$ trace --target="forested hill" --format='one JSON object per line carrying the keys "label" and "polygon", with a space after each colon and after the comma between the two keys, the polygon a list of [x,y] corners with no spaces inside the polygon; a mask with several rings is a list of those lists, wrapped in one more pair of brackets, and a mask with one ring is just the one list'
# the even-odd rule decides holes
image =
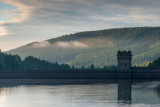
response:
{"label": "forested hill", "polygon": [[66,63],[70,65],[74,65],[77,67],[85,66],[89,66],[93,64],[97,67],[102,67],[108,65],[116,65],[117,61],[116,56],[118,50],[131,50],[133,54],[133,65],[146,66],[150,63],[149,62],[160,57],[160,27],[135,27],[133,28],[124,28],[110,29],[95,31],[91,31],[83,32],[67,35],[52,39],[40,42],[35,42],[15,49],[8,51],[8,53],[21,55],[20,56],[23,58],[30,55],[43,59],[50,61],[61,63]]}

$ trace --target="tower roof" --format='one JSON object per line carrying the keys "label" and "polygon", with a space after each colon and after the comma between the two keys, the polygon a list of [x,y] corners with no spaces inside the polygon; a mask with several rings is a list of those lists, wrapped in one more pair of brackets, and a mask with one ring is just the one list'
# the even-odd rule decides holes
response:
{"label": "tower roof", "polygon": [[131,51],[118,51],[118,55],[116,56],[132,56],[132,55]]}

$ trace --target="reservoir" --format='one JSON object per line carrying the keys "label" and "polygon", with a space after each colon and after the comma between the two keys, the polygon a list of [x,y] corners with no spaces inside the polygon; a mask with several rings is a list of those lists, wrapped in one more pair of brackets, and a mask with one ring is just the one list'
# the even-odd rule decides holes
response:
{"label": "reservoir", "polygon": [[129,107],[155,107],[160,106],[160,81],[158,80],[151,80],[153,81],[145,80],[127,80],[129,79],[121,80],[67,80],[54,80],[55,79],[47,80],[39,79],[35,80],[27,79],[26,80],[22,79],[0,79],[0,106],[3,107]]}

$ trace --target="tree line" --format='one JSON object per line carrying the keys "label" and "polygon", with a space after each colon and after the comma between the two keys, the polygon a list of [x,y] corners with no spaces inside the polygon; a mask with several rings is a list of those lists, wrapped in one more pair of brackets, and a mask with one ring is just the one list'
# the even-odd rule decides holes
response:
{"label": "tree line", "polygon": [[76,68],[73,66],[71,67],[70,65],[66,64],[60,64],[56,62],[55,63],[44,60],[42,60],[32,56],[27,56],[23,61],[19,55],[16,55],[6,54],[2,52],[0,52],[0,70],[12,71],[17,70],[80,70],[78,69],[87,70],[113,70],[117,68],[114,66],[105,66],[102,68],[95,68],[93,64],[89,67],[86,68],[82,66],[81,68]]}
{"label": "tree line", "polygon": [[[75,68],[74,66],[71,66],[67,64],[60,64],[56,62],[55,63],[44,60],[39,59],[32,56],[30,56],[26,57],[23,61],[19,55],[16,55],[6,54],[2,52],[0,52],[0,70],[12,71],[17,70],[68,70],[66,71],[71,70],[115,70],[118,68],[115,66],[105,66],[101,68],[97,68],[92,64],[88,67],[81,66],[83,67],[79,68]],[[160,56],[158,59],[154,60],[154,61],[149,63],[148,67],[160,67]]]}
{"label": "tree line", "polygon": [[43,60],[41,60],[32,56],[30,56],[26,57],[23,61],[20,56],[16,55],[6,54],[1,52],[0,55],[0,70],[67,70],[72,68],[67,64],[59,64],[56,62],[54,63]]}
{"label": "tree line", "polygon": [[154,60],[154,61],[149,63],[148,67],[160,67],[160,56],[158,59]]}

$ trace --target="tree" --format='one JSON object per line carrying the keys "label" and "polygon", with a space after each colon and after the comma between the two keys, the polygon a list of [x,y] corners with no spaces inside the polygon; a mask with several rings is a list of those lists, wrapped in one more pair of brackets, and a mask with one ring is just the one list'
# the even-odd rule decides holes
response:
{"label": "tree", "polygon": [[92,70],[96,68],[93,66],[95,65],[91,64],[90,69],[92,69]]}

